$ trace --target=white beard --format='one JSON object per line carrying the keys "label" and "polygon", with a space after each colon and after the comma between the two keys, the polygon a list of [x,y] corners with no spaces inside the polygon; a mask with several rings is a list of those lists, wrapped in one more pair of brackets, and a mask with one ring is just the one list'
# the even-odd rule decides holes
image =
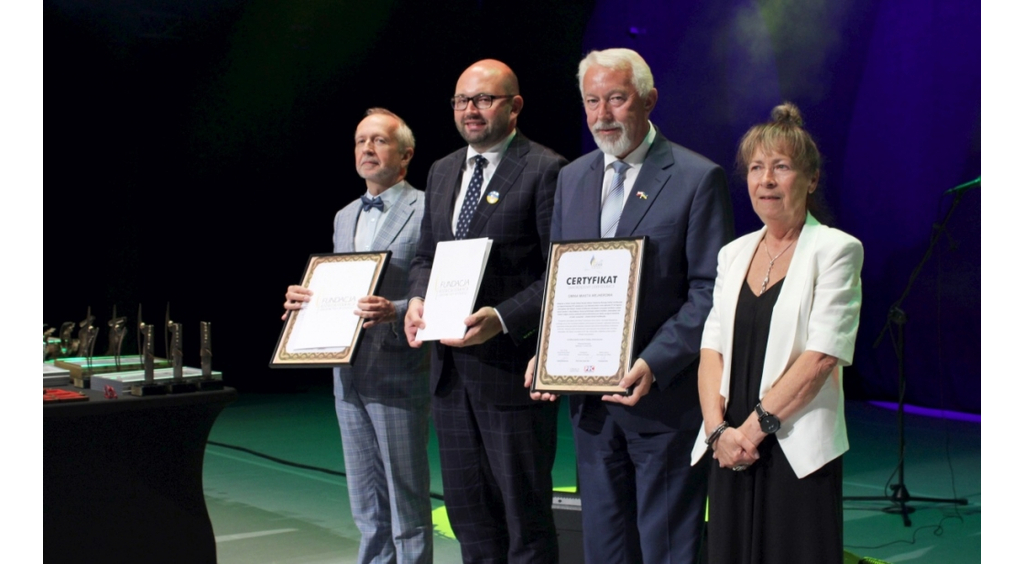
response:
{"label": "white beard", "polygon": [[[595,143],[602,152],[615,156],[623,155],[631,147],[632,143],[633,132],[626,124],[619,122],[614,122],[610,124],[606,122],[597,122],[591,130]],[[597,132],[597,128],[602,127],[606,128],[610,125],[614,125],[618,127],[621,133],[615,141],[610,141],[602,137]]]}

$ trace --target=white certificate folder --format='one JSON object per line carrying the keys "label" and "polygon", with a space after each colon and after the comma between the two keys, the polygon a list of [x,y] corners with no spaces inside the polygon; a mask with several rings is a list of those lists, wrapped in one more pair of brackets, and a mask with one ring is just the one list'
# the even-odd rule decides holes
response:
{"label": "white certificate folder", "polygon": [[492,245],[492,240],[488,238],[439,242],[436,247],[424,303],[423,319],[426,326],[417,332],[417,340],[424,341],[447,339],[462,339],[467,329],[464,319],[472,314]]}

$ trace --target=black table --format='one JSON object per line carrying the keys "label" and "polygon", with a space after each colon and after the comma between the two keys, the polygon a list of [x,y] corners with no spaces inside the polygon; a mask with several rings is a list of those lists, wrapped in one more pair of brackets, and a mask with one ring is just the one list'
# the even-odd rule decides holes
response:
{"label": "black table", "polygon": [[219,411],[238,396],[234,389],[142,398],[128,397],[108,400],[100,393],[84,389],[91,401],[44,405],[44,558],[45,562],[216,563],[216,547],[202,487],[202,467],[206,441]]}

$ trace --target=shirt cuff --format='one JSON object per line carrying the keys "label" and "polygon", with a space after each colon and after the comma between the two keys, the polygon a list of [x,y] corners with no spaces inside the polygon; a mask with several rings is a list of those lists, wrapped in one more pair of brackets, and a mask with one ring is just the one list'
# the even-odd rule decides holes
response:
{"label": "shirt cuff", "polygon": [[496,308],[492,308],[499,319],[499,321],[501,324],[503,332],[503,334],[508,334],[508,330],[502,317],[500,313]]}

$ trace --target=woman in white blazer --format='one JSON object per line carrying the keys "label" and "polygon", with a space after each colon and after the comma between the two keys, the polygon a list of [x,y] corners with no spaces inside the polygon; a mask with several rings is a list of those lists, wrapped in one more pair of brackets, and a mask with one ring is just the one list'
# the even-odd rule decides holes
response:
{"label": "woman in white blazer", "polygon": [[696,465],[707,451],[712,451],[708,520],[709,562],[751,563],[792,562],[825,563],[842,561],[842,455],[848,448],[843,408],[842,368],[852,362],[861,302],[862,245],[854,237],[820,224],[811,212],[820,174],[820,155],[795,106],[788,103],[773,109],[771,121],[751,128],[741,141],[737,160],[746,172],[751,204],[766,226],[727,245],[719,253],[713,306],[703,332],[699,381],[704,427],[691,456]]}

